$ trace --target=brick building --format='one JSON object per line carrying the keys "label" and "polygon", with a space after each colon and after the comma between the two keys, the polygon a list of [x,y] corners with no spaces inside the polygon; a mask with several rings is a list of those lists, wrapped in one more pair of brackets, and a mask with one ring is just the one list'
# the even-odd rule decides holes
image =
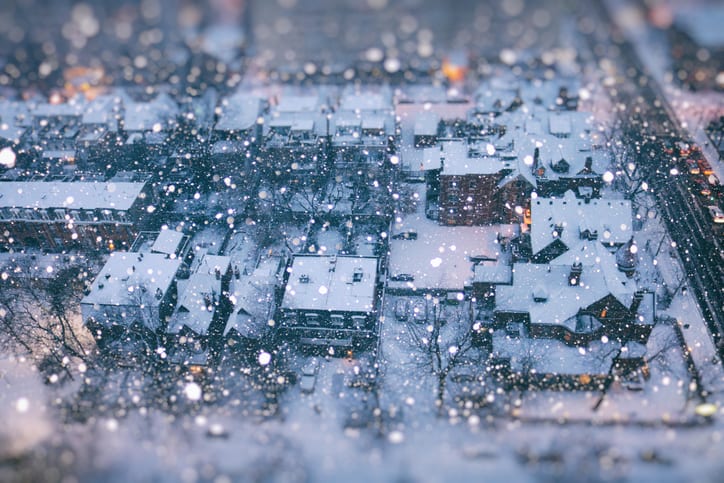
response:
{"label": "brick building", "polygon": [[438,195],[439,210],[438,219],[441,224],[454,225],[485,225],[489,224],[519,222],[530,195],[534,188],[533,182],[518,167],[518,160],[497,156],[481,155],[470,151],[467,143],[458,141],[440,143],[439,197]]}
{"label": "brick building", "polygon": [[146,182],[34,181],[0,182],[0,245],[7,247],[14,245],[56,250],[72,246],[115,249],[130,246],[138,232],[140,224],[154,204],[152,192]]}

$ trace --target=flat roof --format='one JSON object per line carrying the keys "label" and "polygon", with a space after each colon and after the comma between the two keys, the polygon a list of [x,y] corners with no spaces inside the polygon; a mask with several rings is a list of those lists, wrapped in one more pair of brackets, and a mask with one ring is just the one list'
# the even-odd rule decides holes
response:
{"label": "flat roof", "polygon": [[378,258],[371,257],[309,255],[295,255],[289,271],[289,277],[281,307],[285,309],[338,311],[367,313],[373,311]]}
{"label": "flat roof", "polygon": [[74,181],[65,182],[45,181],[10,181],[0,183],[0,207],[7,208],[38,208],[42,209],[53,208],[76,209],[104,209],[129,210],[144,189],[146,182],[96,182]]}
{"label": "flat roof", "polygon": [[[157,297],[157,292],[164,294],[168,291],[181,264],[181,260],[168,258],[165,254],[126,252],[113,252],[108,260],[92,284],[90,292],[82,299],[81,303],[90,305],[137,306],[142,302],[154,306],[159,306],[161,298]],[[148,293],[147,297],[141,294]]]}
{"label": "flat roof", "polygon": [[176,255],[180,247],[184,237],[183,233],[175,230],[165,229],[160,232],[153,244],[151,248],[151,252],[161,253],[169,255]]}

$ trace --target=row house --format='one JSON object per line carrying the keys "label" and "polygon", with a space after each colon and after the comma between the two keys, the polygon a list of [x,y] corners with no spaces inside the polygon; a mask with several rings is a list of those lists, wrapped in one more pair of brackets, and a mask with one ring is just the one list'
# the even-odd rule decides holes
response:
{"label": "row house", "polygon": [[106,344],[132,333],[142,338],[154,337],[162,329],[173,312],[177,299],[176,277],[182,265],[182,259],[163,253],[126,252],[113,252],[81,301],[81,313],[83,321],[93,332],[102,347]]}
{"label": "row house", "polygon": [[322,346],[359,347],[376,339],[378,332],[378,314],[382,296],[382,289],[378,277],[378,258],[374,257],[310,255],[295,255],[287,271],[287,279],[277,318],[281,333],[298,339],[301,344]]}
{"label": "row house", "polygon": [[154,210],[155,199],[147,182],[31,181],[0,181],[0,243],[6,247],[16,245],[54,250],[59,250],[72,246],[92,248],[118,249],[130,246],[149,212]]}

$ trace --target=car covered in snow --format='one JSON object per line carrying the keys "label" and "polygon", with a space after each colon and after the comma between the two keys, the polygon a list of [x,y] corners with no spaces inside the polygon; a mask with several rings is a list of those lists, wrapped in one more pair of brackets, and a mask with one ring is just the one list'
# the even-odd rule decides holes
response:
{"label": "car covered in snow", "polygon": [[317,375],[319,368],[319,363],[317,359],[313,358],[302,368],[302,372],[299,383],[300,390],[304,393],[310,393],[314,391],[316,383]]}
{"label": "car covered in snow", "polygon": [[409,301],[404,299],[400,299],[396,301],[394,308],[394,312],[396,319],[402,321],[406,321],[408,317],[409,307]]}
{"label": "car covered in snow", "polygon": [[404,273],[400,274],[391,275],[390,280],[394,282],[410,282],[414,281],[414,276],[410,274]]}

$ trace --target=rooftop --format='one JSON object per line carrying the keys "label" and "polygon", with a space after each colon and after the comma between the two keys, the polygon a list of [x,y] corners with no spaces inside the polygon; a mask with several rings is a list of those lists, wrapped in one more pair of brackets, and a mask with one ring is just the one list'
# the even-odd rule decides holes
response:
{"label": "rooftop", "polygon": [[568,191],[562,198],[536,198],[531,201],[531,247],[534,255],[559,238],[569,249],[581,241],[581,233],[585,231],[596,232],[598,241],[607,244],[623,244],[632,237],[632,211],[631,202],[627,200],[601,199],[592,199],[588,202],[576,198],[572,191]]}
{"label": "rooftop", "polygon": [[282,303],[283,309],[341,311],[348,312],[371,312],[374,307],[374,301],[378,259],[373,257],[296,255],[289,270],[289,277]]}
{"label": "rooftop", "polygon": [[184,237],[183,233],[175,230],[165,229],[159,233],[151,248],[151,252],[165,254],[173,257],[177,256],[183,242]]}
{"label": "rooftop", "polygon": [[571,260],[582,261],[583,269],[579,284],[572,285],[569,282],[572,264],[539,264],[517,263],[513,265],[513,285],[499,285],[496,291],[496,311],[529,313],[531,324],[548,324],[564,326],[573,332],[576,328],[576,316],[581,309],[586,308],[609,295],[613,295],[623,306],[630,307],[636,287],[635,281],[626,279],[616,268],[615,257],[600,247],[599,243],[591,243]]}
{"label": "rooftop", "polygon": [[168,258],[165,254],[122,252],[113,252],[92,284],[90,292],[83,299],[81,303],[90,305],[135,306],[143,304],[158,306],[162,297],[168,291],[181,264],[181,260]]}
{"label": "rooftop", "polygon": [[238,93],[228,98],[223,100],[219,107],[221,111],[218,121],[213,129],[219,131],[242,131],[250,129],[256,124],[257,120],[263,109],[264,102],[260,97]]}
{"label": "rooftop", "polygon": [[0,183],[0,207],[15,208],[38,208],[42,209],[53,208],[78,209],[105,209],[128,210],[141,195],[146,182],[95,182],[73,181],[65,182],[59,181],[10,181]]}
{"label": "rooftop", "polygon": [[167,333],[178,334],[185,326],[201,336],[207,334],[214,316],[215,308],[221,294],[221,282],[215,276],[202,273],[193,273],[188,280],[179,281],[179,298],[177,307],[167,329]]}

